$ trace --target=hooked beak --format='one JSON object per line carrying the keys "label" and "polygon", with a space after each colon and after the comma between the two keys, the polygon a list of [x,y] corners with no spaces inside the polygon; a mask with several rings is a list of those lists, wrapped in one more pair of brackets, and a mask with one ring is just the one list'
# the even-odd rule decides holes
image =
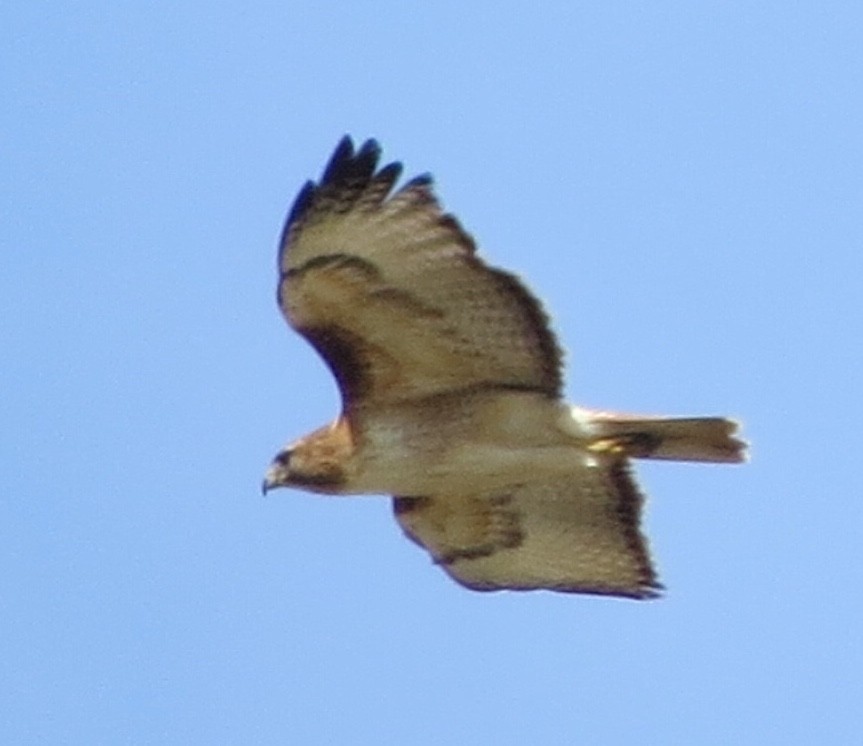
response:
{"label": "hooked beak", "polygon": [[271,490],[278,487],[285,486],[288,475],[290,456],[290,451],[286,449],[278,454],[267,470],[261,486],[262,495],[265,496]]}
{"label": "hooked beak", "polygon": [[261,492],[262,496],[266,496],[269,491],[281,485],[275,472],[275,466],[271,466],[266,473],[261,485]]}

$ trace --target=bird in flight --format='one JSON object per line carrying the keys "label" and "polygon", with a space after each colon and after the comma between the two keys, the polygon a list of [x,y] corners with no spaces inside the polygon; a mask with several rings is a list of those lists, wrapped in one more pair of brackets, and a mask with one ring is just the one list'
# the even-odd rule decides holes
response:
{"label": "bird in flight", "polygon": [[632,458],[736,464],[746,459],[745,444],[736,438],[737,423],[721,417],[675,418],[621,414],[568,405],[563,401],[561,352],[542,306],[515,275],[487,265],[457,218],[441,210],[429,175],[418,176],[395,188],[403,167],[398,162],[379,167],[380,146],[368,139],[357,149],[348,136],[341,140],[317,183],[310,181],[300,190],[285,224],[278,257],[278,303],[289,325],[306,338],[330,367],[340,389],[343,411],[333,422],[288,445],[273,458],[262,488],[292,487],[329,495],[391,494],[395,517],[406,534],[455,580],[473,590],[536,589],[640,598],[653,598],[662,591],[640,525],[643,499],[631,472]]}

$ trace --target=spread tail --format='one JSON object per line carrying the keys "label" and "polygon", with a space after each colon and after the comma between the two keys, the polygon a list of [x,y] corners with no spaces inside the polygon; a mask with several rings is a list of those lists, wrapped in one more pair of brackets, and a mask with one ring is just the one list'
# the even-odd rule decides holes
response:
{"label": "spread tail", "polygon": [[597,450],[618,450],[630,457],[636,458],[725,463],[738,463],[747,460],[747,444],[735,436],[738,430],[738,423],[729,419],[718,417],[692,417],[682,418],[642,416],[574,409],[573,415],[576,420],[586,425],[592,437],[596,439],[593,447]]}

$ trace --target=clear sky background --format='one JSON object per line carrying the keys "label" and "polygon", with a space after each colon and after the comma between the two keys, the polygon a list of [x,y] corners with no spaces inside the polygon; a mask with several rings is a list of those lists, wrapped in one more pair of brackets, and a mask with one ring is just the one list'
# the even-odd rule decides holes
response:
{"label": "clear sky background", "polygon": [[[0,741],[4,744],[459,744],[721,744],[858,743],[863,719],[861,421],[863,323],[863,6],[853,2],[282,2],[13,2],[4,4],[0,50],[2,178],[0,309]],[[387,498],[325,498],[289,491],[258,493],[265,466],[283,443],[334,417],[339,404],[333,379],[305,342],[288,331],[274,303],[276,242],[286,209],[306,178],[317,177],[340,136],[379,138],[387,160],[403,160],[408,174],[433,171],[443,201],[476,237],[486,259],[521,273],[549,308],[569,357],[567,396],[582,404],[633,411],[736,415],[754,444],[752,464],[738,468],[648,463],[638,470],[649,501],[646,522],[667,594],[653,603],[538,593],[477,594],[455,585],[398,531]]]}

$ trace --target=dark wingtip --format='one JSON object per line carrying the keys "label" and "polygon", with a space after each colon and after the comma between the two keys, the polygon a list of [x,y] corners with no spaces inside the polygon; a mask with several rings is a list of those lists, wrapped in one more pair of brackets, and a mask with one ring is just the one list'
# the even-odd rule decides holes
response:
{"label": "dark wingtip", "polygon": [[[401,163],[391,163],[377,170],[382,151],[380,144],[373,138],[366,139],[357,150],[350,135],[344,135],[338,143],[326,165],[319,181],[308,181],[301,189],[288,212],[280,240],[280,261],[290,239],[292,228],[303,223],[320,207],[322,211],[349,212],[365,194],[367,199],[383,201],[401,173]],[[414,180],[407,185],[419,186],[430,184],[430,178],[426,175]]]}
{"label": "dark wingtip", "polygon": [[287,231],[291,225],[301,219],[302,217],[310,207],[313,201],[316,185],[312,180],[308,180],[303,186],[295,199],[289,212],[285,224],[280,244],[285,242]]}
{"label": "dark wingtip", "polygon": [[375,176],[375,180],[387,185],[387,189],[390,189],[393,184],[398,180],[404,168],[400,162],[391,162],[380,169]]}
{"label": "dark wingtip", "polygon": [[319,183],[312,180],[307,180],[294,200],[285,221],[279,243],[283,248],[288,238],[288,234],[292,226],[302,220],[313,206],[318,189],[326,184],[337,182],[347,173],[357,161],[366,161],[371,157],[375,158],[371,167],[373,171],[381,147],[372,139],[365,142],[355,158],[353,141],[350,135],[346,134],[340,140],[327,163]]}
{"label": "dark wingtip", "polygon": [[354,154],[354,147],[352,138],[348,135],[344,135],[339,142],[329,160],[324,170],[321,180],[321,184],[331,182],[335,180],[342,169],[344,164],[352,159]]}
{"label": "dark wingtip", "polygon": [[381,154],[382,150],[378,141],[373,138],[368,138],[362,145],[356,153],[356,159],[364,161],[367,160],[372,160],[376,164]]}
{"label": "dark wingtip", "polygon": [[374,171],[381,154],[381,147],[375,139],[368,139],[356,151],[352,139],[349,135],[345,135],[338,144],[323,172],[320,182],[321,187],[355,178],[370,178]]}
{"label": "dark wingtip", "polygon": [[433,176],[427,172],[416,176],[407,181],[401,189],[405,191],[418,188],[429,188],[433,183]]}

